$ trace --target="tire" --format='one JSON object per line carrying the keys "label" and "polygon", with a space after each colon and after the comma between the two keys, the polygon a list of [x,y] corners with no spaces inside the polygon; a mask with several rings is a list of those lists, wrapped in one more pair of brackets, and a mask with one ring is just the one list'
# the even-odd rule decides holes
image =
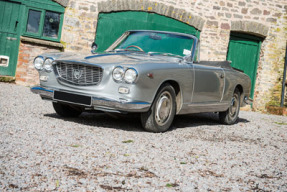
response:
{"label": "tire", "polygon": [[68,105],[63,104],[59,103],[54,103],[53,101],[53,107],[57,114],[62,117],[78,117],[82,112],[83,111],[79,108],[75,108]]}
{"label": "tire", "polygon": [[220,123],[224,124],[229,125],[235,124],[237,122],[240,109],[240,91],[236,88],[233,94],[233,96],[231,100],[230,106],[227,110],[223,112],[219,112],[219,119]]}
{"label": "tire", "polygon": [[167,131],[170,127],[173,121],[176,111],[176,104],[175,99],[176,97],[174,88],[169,84],[164,84],[159,90],[159,91],[149,111],[141,114],[141,122],[143,127],[146,131],[158,133],[159,132],[163,132]]}

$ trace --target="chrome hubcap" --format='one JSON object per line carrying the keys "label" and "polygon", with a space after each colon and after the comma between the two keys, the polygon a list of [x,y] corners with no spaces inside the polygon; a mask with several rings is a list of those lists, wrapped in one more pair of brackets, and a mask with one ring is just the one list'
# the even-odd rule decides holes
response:
{"label": "chrome hubcap", "polygon": [[231,117],[235,117],[237,112],[238,104],[238,100],[237,95],[234,95],[231,101],[230,108],[229,107],[229,112]]}
{"label": "chrome hubcap", "polygon": [[162,126],[163,125],[167,122],[170,116],[172,109],[172,101],[171,96],[169,92],[166,91],[162,93],[157,101],[156,106],[156,110],[155,117],[157,124]]}

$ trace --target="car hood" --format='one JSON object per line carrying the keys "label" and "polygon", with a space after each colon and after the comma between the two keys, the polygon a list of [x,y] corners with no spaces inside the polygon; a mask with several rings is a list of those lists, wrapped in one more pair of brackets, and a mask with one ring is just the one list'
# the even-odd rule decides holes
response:
{"label": "car hood", "polygon": [[63,62],[74,63],[83,63],[88,64],[103,65],[107,65],[111,64],[116,65],[125,65],[149,63],[178,63],[181,59],[177,57],[170,56],[156,55],[150,55],[146,53],[139,53],[133,52],[129,53],[125,52],[121,52],[117,53],[108,53],[98,54],[87,56],[89,55],[83,55],[72,53],[56,53],[48,55],[42,55],[48,57],[53,57],[55,60]]}

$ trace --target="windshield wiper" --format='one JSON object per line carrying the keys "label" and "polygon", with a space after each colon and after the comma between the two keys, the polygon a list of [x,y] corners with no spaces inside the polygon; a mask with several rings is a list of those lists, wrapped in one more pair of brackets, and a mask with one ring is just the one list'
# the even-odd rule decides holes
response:
{"label": "windshield wiper", "polygon": [[137,52],[141,52],[146,53],[144,51],[138,50],[124,49],[115,49],[113,50],[117,53],[118,52],[130,51]]}
{"label": "windshield wiper", "polygon": [[127,51],[124,49],[115,49],[112,51],[118,52]]}
{"label": "windshield wiper", "polygon": [[168,56],[172,56],[182,58],[182,56],[170,53],[156,52],[148,52],[148,55],[152,56],[153,55],[159,55]]}

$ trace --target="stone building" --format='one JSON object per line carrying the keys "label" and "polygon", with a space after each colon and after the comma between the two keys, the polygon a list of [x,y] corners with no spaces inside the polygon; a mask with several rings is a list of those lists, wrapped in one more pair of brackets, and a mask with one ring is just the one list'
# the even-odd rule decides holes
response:
{"label": "stone building", "polygon": [[[15,39],[14,51],[17,52],[18,58],[9,73],[5,69],[5,57],[0,65],[0,75],[15,76],[18,84],[30,85],[38,83],[38,75],[32,64],[33,59],[36,55],[49,51],[53,52],[58,51],[90,52],[90,45],[95,41],[99,46],[99,51],[103,51],[123,32],[130,29],[151,29],[183,32],[193,34],[200,38],[201,44],[201,60],[232,60],[232,66],[241,70],[248,74],[252,80],[252,95],[254,102],[252,106],[254,110],[265,110],[267,105],[279,104],[280,99],[283,74],[287,35],[287,0],[172,0],[62,0],[7,0],[3,4],[18,4],[20,12],[18,16],[12,15],[11,23],[4,22],[0,14],[0,32],[3,33],[3,26],[8,23],[14,33],[14,39],[7,40],[8,43]],[[38,17],[39,22],[35,24],[33,17]],[[8,18],[10,13],[4,12],[4,18]],[[0,45],[0,56],[5,54]]]}

